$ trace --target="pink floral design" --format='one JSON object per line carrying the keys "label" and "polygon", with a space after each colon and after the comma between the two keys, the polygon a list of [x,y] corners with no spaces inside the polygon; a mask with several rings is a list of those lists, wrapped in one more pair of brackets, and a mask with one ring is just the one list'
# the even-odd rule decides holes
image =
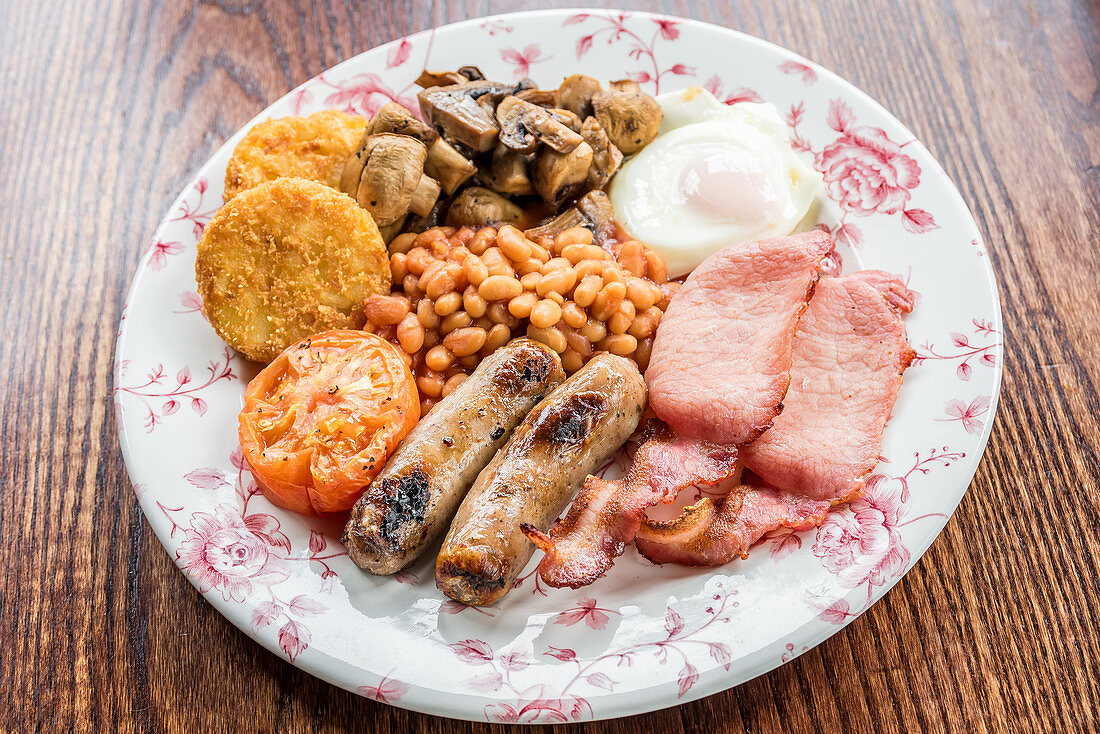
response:
{"label": "pink floral design", "polygon": [[487,31],[489,36],[494,36],[498,33],[509,33],[513,32],[514,28],[499,20],[493,19],[487,19],[481,23],[479,27]]}
{"label": "pink floral design", "polygon": [[836,575],[841,587],[854,588],[863,584],[882,585],[886,579],[898,575],[908,562],[910,556],[894,526],[898,523],[903,506],[901,493],[888,491],[889,479],[883,475],[873,475],[868,481],[861,497],[829,513],[818,529],[812,553],[820,559],[827,570]]}
{"label": "pink floral design", "polygon": [[185,538],[176,554],[181,565],[195,580],[201,593],[205,593],[213,589],[220,591],[224,599],[242,602],[253,593],[253,585],[257,583],[269,585],[281,582],[289,576],[289,571],[278,552],[289,550],[290,543],[280,531],[278,520],[270,515],[258,514],[243,517],[231,506],[219,505],[213,513],[197,512],[192,515],[189,528],[185,530]]}
{"label": "pink floral design", "polygon": [[657,24],[659,28],[659,33],[662,38],[667,41],[675,41],[679,36],[678,24],[674,21],[669,19],[654,18],[653,22]]}
{"label": "pink floral design", "polygon": [[798,126],[801,122],[805,114],[805,103],[800,101],[796,104],[792,104],[788,112],[785,116],[785,121],[791,129],[791,141],[792,147],[796,150],[804,152],[812,152],[812,148],[808,140],[802,137],[798,130]]}
{"label": "pink floral design", "polygon": [[785,647],[785,651],[781,656],[781,662],[785,663],[790,661],[809,650],[809,646],[803,646],[799,652],[795,653],[795,645],[792,643],[787,643]]}
{"label": "pink floral design", "polygon": [[[515,702],[487,704],[484,709],[487,720],[511,723],[560,723],[592,718],[592,710],[587,700],[572,693],[575,686],[583,685],[607,691],[614,691],[619,682],[599,668],[614,660],[616,668],[632,666],[637,656],[645,652],[652,652],[659,665],[665,665],[673,653],[682,666],[677,677],[678,698],[685,696],[699,680],[700,672],[682,648],[691,644],[706,645],[711,658],[728,671],[732,663],[732,652],[727,644],[699,639],[700,633],[717,623],[730,623],[727,611],[740,605],[733,599],[739,592],[726,589],[722,582],[715,582],[719,593],[713,594],[704,611],[705,620],[689,628],[681,614],[670,606],[665,609],[665,638],[630,644],[583,662],[572,649],[550,646],[541,654],[578,667],[576,674],[560,689],[552,690],[544,683],[521,689],[512,675],[533,664],[522,651],[496,652],[489,643],[478,639],[468,639],[447,645],[463,663],[477,668],[479,672],[464,682],[472,690],[488,693],[504,690],[516,697]],[[594,600],[582,599],[578,607],[560,613],[554,622],[572,625],[583,620],[593,629],[602,629],[608,620],[606,613],[614,611],[598,608]]]}
{"label": "pink floral design", "polygon": [[631,45],[628,55],[631,59],[640,62],[645,58],[648,62],[648,68],[628,72],[627,77],[640,84],[653,83],[654,93],[659,93],[661,79],[668,74],[680,76],[694,76],[696,68],[681,64],[677,64],[661,69],[657,62],[654,50],[658,38],[668,41],[675,41],[679,36],[678,22],[672,19],[660,18],[650,18],[657,27],[648,42],[626,26],[625,21],[631,16],[627,13],[616,13],[605,16],[587,13],[577,13],[564,20],[563,26],[582,24],[591,19],[605,22],[606,26],[580,38],[575,47],[576,56],[579,60],[591,49],[595,39],[606,33],[607,44],[623,40],[628,41]]}
{"label": "pink floral design", "polygon": [[403,39],[394,43],[387,54],[386,63],[386,69],[392,69],[402,66],[409,58],[412,48],[411,42],[407,39]]}
{"label": "pink floral design", "polygon": [[148,255],[148,261],[150,269],[157,271],[162,270],[167,263],[167,256],[177,254],[184,250],[184,246],[179,241],[166,242],[159,239],[154,239],[149,245],[147,249]]}
{"label": "pink floral design", "polygon": [[787,556],[791,553],[801,548],[802,544],[801,538],[799,532],[789,527],[780,527],[765,534],[764,541],[770,546],[770,554],[773,559],[779,560]]}
{"label": "pink floral design", "polygon": [[347,79],[341,79],[335,82],[331,81],[322,74],[315,78],[315,84],[327,86],[333,90],[323,99],[326,106],[340,108],[347,112],[372,116],[385,104],[392,101],[397,102],[414,114],[419,115],[419,104],[410,92],[414,85],[410,84],[400,90],[395,90],[384,82],[379,74],[372,72],[366,72]]}
{"label": "pink floral design", "polygon": [[758,103],[763,102],[763,98],[756,91],[746,87],[741,87],[731,90],[728,94],[724,94],[721,79],[716,73],[703,84],[704,88],[726,105],[731,105],[742,102],[749,102]]}
{"label": "pink floral design", "polygon": [[788,60],[780,63],[779,68],[783,73],[800,75],[804,84],[808,86],[816,83],[818,77],[816,71],[808,65],[794,60]]}
{"label": "pink floral design", "polygon": [[[170,538],[181,532],[184,538],[176,552],[177,564],[194,579],[201,593],[218,590],[225,601],[255,603],[250,616],[251,626],[256,632],[278,623],[277,642],[291,661],[310,646],[311,632],[304,620],[324,614],[327,606],[312,596],[300,593],[289,599],[280,598],[275,587],[291,578],[290,565],[294,562],[315,562],[323,567],[320,592],[329,592],[336,575],[325,561],[346,554],[343,550],[322,555],[329,546],[323,533],[311,529],[307,555],[295,557],[290,541],[277,518],[267,513],[248,512],[248,505],[261,491],[253,480],[246,481],[246,466],[242,450],[238,447],[230,454],[230,461],[238,471],[232,484],[222,470],[212,467],[196,468],[183,476],[188,483],[203,490],[219,492],[231,489],[239,505],[219,504],[212,512],[196,511],[185,521],[177,522],[175,514],[184,512],[184,507],[169,507],[157,500],[156,505],[171,524]],[[257,602],[255,597],[262,588],[268,600]]]}
{"label": "pink floral design", "polygon": [[852,114],[847,104],[835,99],[830,106],[829,125],[842,134],[837,140],[823,149],[815,158],[815,166],[823,173],[830,196],[847,211],[863,216],[878,212],[891,215],[903,210],[910,197],[910,190],[916,187],[920,180],[920,168],[915,160],[902,152],[901,147],[890,141],[883,129],[852,126]]}
{"label": "pink floral design", "polygon": [[542,55],[540,47],[536,44],[529,44],[522,51],[511,48],[501,50],[500,54],[503,60],[515,67],[514,77],[518,79],[529,76],[531,64],[548,61],[552,57]]}
{"label": "pink floral design", "polygon": [[547,724],[586,720],[592,718],[593,714],[590,704],[584,698],[571,697],[566,699],[539,699],[522,701],[519,709],[508,703],[487,704],[485,711],[488,720],[504,723]]}
{"label": "pink floral design", "polygon": [[292,110],[294,115],[302,115],[306,109],[310,107],[313,101],[313,94],[309,84],[301,88],[294,93],[292,99]]}
{"label": "pink floral design", "polygon": [[191,221],[193,234],[196,240],[200,239],[206,225],[218,208],[217,204],[206,211],[202,211],[203,201],[208,187],[207,180],[203,177],[199,177],[192,186],[192,192],[197,193],[197,198],[193,202],[190,193],[181,203],[179,210],[166,221],[172,222],[177,221]]}
{"label": "pink floral design", "polygon": [[[203,383],[192,384],[191,368],[184,366],[176,373],[175,380],[177,384],[173,389],[167,389],[163,386],[166,375],[163,364],[158,364],[148,373],[146,383],[134,386],[115,385],[116,403],[120,392],[133,395],[141,399],[147,412],[145,423],[146,433],[152,432],[157,424],[166,417],[174,414],[179,410],[182,400],[187,400],[192,410],[200,416],[204,415],[208,408],[206,401],[196,395],[217,381],[235,379],[235,374],[231,366],[233,356],[231,351],[228,347],[224,349],[222,361],[210,361],[206,369],[209,375]],[[154,406],[154,401],[165,400],[159,404],[159,412]],[[119,379],[120,380],[125,370],[120,370]]]}
{"label": "pink floral design", "polygon": [[903,574],[911,557],[901,538],[900,528],[913,522],[930,517],[945,517],[944,513],[931,513],[904,520],[910,500],[909,482],[915,474],[925,475],[936,466],[946,467],[966,456],[965,452],[952,452],[946,447],[932,449],[925,459],[917,452],[913,466],[904,474],[896,477],[877,472],[868,478],[861,496],[847,504],[830,512],[817,530],[812,552],[829,572],[835,575],[841,588],[851,589],[867,586],[866,602],[862,608],[853,612],[846,598],[830,601],[813,592],[806,592],[807,603],[818,608],[820,619],[839,625],[866,610],[870,605],[874,589]]}
{"label": "pink floral design", "polygon": [[[973,368],[970,362],[975,359],[980,366],[996,367],[997,361],[996,350],[1003,345],[999,338],[1002,333],[995,329],[992,323],[983,319],[972,319],[974,337],[970,337],[958,332],[953,332],[950,336],[953,348],[950,352],[941,351],[932,343],[924,342],[917,348],[914,365],[927,360],[961,360],[956,369],[956,375],[960,380],[969,381],[971,377]],[[990,343],[984,344],[971,344],[971,338],[976,338]]]}
{"label": "pink floral design", "polygon": [[936,420],[948,422],[960,421],[966,433],[979,434],[984,424],[980,417],[988,413],[991,401],[989,396],[977,396],[968,405],[961,400],[955,399],[947,401],[944,412],[950,417]]}
{"label": "pink floral design", "polygon": [[488,617],[494,617],[495,614],[480,607],[468,605],[459,601],[448,599],[441,604],[439,612],[447,614],[454,615],[470,610]]}
{"label": "pink floral design", "polygon": [[364,697],[383,703],[391,704],[400,700],[408,691],[408,685],[402,682],[393,680],[387,676],[382,678],[377,686],[361,686],[357,688],[357,692]]}
{"label": "pink floral design", "polygon": [[554,623],[570,626],[583,621],[585,625],[594,630],[602,630],[609,621],[609,614],[620,614],[613,610],[598,607],[595,598],[583,598],[578,601],[578,606],[559,613],[554,619]]}
{"label": "pink floral design", "polygon": [[205,314],[201,313],[202,300],[197,293],[191,292],[182,292],[179,297],[183,310],[173,310],[173,313],[179,314],[198,313],[205,319]]}
{"label": "pink floral design", "polygon": [[[814,167],[823,173],[827,194],[848,214],[867,216],[876,213],[891,215],[901,213],[904,228],[911,233],[924,233],[937,228],[933,215],[922,209],[908,207],[912,192],[919,184],[921,171],[915,159],[902,151],[906,144],[893,143],[883,129],[866,126],[856,126],[854,114],[847,103],[838,98],[830,102],[826,118],[827,125],[841,135],[833,142],[815,154]],[[786,120],[792,131],[792,145],[798,150],[814,152],[808,141],[801,136],[797,128],[804,113],[804,103],[791,106]],[[862,239],[856,229],[852,240]],[[842,217],[837,229],[843,229],[845,225]]]}
{"label": "pink floral design", "polygon": [[526,574],[517,578],[513,583],[512,588],[517,589],[523,586],[524,582],[528,579],[533,579],[533,586],[531,592],[532,595],[537,594],[544,597],[548,595],[546,591],[542,587],[537,567],[536,567]]}

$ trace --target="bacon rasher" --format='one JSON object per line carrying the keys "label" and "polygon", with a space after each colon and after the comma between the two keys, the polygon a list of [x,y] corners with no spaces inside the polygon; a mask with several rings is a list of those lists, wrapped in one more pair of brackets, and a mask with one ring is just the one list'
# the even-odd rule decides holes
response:
{"label": "bacon rasher", "polygon": [[896,277],[879,271],[865,271],[847,277],[821,279],[800,324],[794,343],[790,387],[784,400],[786,409],[776,418],[773,427],[753,443],[740,448],[746,466],[769,487],[744,486],[733,490],[720,505],[705,497],[668,523],[645,519],[635,542],[649,560],[694,565],[719,565],[746,554],[750,546],[768,532],[781,526],[800,530],[819,525],[830,507],[856,498],[879,459],[883,432],[913,353],[907,343],[901,315],[912,308],[914,296]]}
{"label": "bacon rasher", "polygon": [[651,418],[640,432],[640,442],[627,473],[623,478],[609,481],[590,475],[564,517],[545,534],[532,527],[522,527],[526,535],[546,554],[539,566],[541,578],[550,586],[579,588],[593,582],[605,573],[634,538],[647,508],[660,503],[672,502],[682,490],[695,485],[713,485],[728,479],[737,480],[741,470],[736,448],[677,436],[661,421]]}

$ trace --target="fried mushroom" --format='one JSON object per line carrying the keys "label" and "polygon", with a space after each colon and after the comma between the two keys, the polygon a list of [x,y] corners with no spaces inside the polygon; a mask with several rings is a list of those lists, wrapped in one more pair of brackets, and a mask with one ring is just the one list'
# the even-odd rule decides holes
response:
{"label": "fried mushroom", "polygon": [[501,144],[519,153],[531,153],[535,151],[539,143],[543,143],[559,153],[568,153],[584,141],[581,136],[554,117],[548,110],[513,96],[507,96],[496,107],[496,119],[501,131],[499,140]]}
{"label": "fried mushroom", "polygon": [[495,107],[504,97],[534,86],[529,80],[522,80],[515,84],[506,84],[485,80],[477,80],[423,89],[418,95],[418,100],[423,116],[434,126],[441,129],[449,142],[457,142],[477,152],[487,152],[495,146],[499,130],[495,118]]}
{"label": "fried mushroom", "polygon": [[488,93],[493,87],[492,83],[480,81],[467,81],[459,84],[426,88],[417,95],[423,115],[434,125],[442,129],[445,135],[478,152],[487,152],[495,146],[499,131],[491,110],[487,110],[478,103],[478,98]]}
{"label": "fried mushroom", "polygon": [[636,152],[644,147],[656,137],[662,118],[662,111],[655,99],[639,91],[638,85],[630,80],[611,83],[611,89],[594,95],[592,99],[593,113],[611,141],[621,152],[628,155]]}
{"label": "fried mushroom", "polygon": [[519,222],[523,217],[523,211],[519,206],[497,193],[486,188],[472,186],[466,188],[455,197],[448,210],[446,220],[448,225],[457,227],[464,226],[479,227],[494,224]]}
{"label": "fried mushroom", "polygon": [[539,106],[548,108],[557,106],[557,90],[530,89],[518,91],[515,96],[523,100]]}
{"label": "fried mushroom", "polygon": [[381,133],[391,133],[411,136],[421,141],[429,148],[424,165],[424,172],[440,183],[442,190],[449,195],[455,191],[476,172],[476,166],[442,138],[435,130],[420,120],[398,103],[390,102],[383,106],[375,115],[368,126],[366,135]]}
{"label": "fried mushroom", "polygon": [[581,134],[584,139],[593,149],[593,161],[588,173],[586,184],[591,189],[601,189],[606,186],[621,164],[623,155],[610,139],[596,118],[591,117],[584,120],[581,129]]}
{"label": "fried mushroom", "polygon": [[363,208],[370,212],[378,225],[383,227],[397,221],[411,210],[418,214],[426,214],[438,198],[440,187],[438,182],[424,174],[424,164],[427,157],[427,149],[423,142],[412,137],[390,133],[377,133],[366,137],[361,148],[349,158],[341,178],[341,190],[355,198]]}
{"label": "fried mushroom", "polygon": [[556,93],[556,102],[554,106],[568,110],[572,112],[582,119],[589,117],[593,114],[592,99],[594,95],[603,91],[600,82],[592,77],[581,74],[577,74],[568,77],[563,80]]}
{"label": "fried mushroom", "polygon": [[548,111],[553,118],[575,132],[580,133],[582,125],[582,119],[577,115],[569,110],[561,108],[549,108]]}
{"label": "fried mushroom", "polygon": [[561,153],[549,148],[542,150],[535,159],[532,178],[535,189],[541,198],[548,203],[556,205],[565,200],[575,187],[586,180],[593,158],[593,149],[588,143],[582,142],[568,153]]}
{"label": "fried mushroom", "polygon": [[484,183],[490,188],[500,193],[513,196],[525,196],[533,194],[534,190],[527,169],[529,156],[524,156],[501,144],[496,147],[488,160],[482,166],[479,174]]}
{"label": "fried mushroom", "polygon": [[463,83],[470,80],[466,77],[457,71],[430,71],[425,69],[417,79],[415,83],[419,86],[425,89],[434,87],[447,86]]}

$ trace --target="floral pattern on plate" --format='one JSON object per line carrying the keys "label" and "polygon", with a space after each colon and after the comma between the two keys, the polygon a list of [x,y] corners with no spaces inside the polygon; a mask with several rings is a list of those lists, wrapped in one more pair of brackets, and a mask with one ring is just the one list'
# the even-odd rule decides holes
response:
{"label": "floral pattern on plate", "polygon": [[[172,206],[152,238],[129,293],[118,338],[113,391],[122,447],[140,504],[159,539],[186,576],[214,607],[264,646],[311,673],[374,700],[444,716],[516,723],[568,722],[640,713],[724,690],[788,661],[827,638],[874,603],[912,566],[940,531],[966,490],[988,437],[1000,382],[1002,331],[995,285],[975,223],[942,169],[913,135],[877,104],[829,72],[786,50],[723,28],[648,13],[567,10],[531,12],[477,19],[398,39],[327,70],[264,110],[210,158]],[[246,471],[236,440],[236,417],[244,387],[256,369],[227,350],[202,316],[192,268],[197,240],[221,201],[225,162],[245,130],[261,119],[334,107],[369,114],[391,99],[416,109],[414,81],[423,68],[449,68],[476,62],[488,76],[509,79],[530,74],[548,85],[571,72],[635,80],[651,93],[698,83],[726,102],[767,101],[785,114],[794,147],[825,176],[827,194],[815,219],[841,243],[831,271],[876,267],[902,274],[922,298],[906,324],[917,353],[884,439],[883,461],[860,499],[834,510],[816,530],[771,532],[746,558],[712,570],[652,565],[629,549],[606,578],[583,590],[558,590],[541,585],[532,563],[505,601],[490,609],[475,609],[447,600],[434,587],[434,559],[424,558],[392,577],[378,578],[359,572],[342,551],[339,522],[296,516],[268,504]]]}

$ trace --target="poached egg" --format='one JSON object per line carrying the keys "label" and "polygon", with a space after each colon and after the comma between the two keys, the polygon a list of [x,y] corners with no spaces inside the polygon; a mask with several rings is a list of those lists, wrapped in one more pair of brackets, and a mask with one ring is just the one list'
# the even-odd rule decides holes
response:
{"label": "poached egg", "polygon": [[740,103],[728,107],[703,88],[693,87],[657,96],[664,116],[657,137],[622,167],[613,180],[608,192],[618,220],[630,235],[658,253],[664,259],[670,278],[685,275],[710,255],[728,244],[792,234],[808,213],[822,187],[822,175],[805,164],[793,153],[784,124],[773,104]]}

